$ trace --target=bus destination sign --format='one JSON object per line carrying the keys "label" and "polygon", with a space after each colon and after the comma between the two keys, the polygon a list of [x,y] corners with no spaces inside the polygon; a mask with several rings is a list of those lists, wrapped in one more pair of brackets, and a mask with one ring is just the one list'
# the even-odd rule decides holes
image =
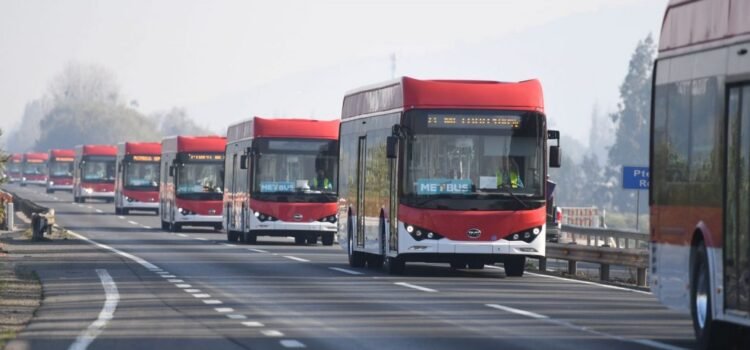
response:
{"label": "bus destination sign", "polygon": [[522,117],[510,115],[506,116],[500,115],[491,116],[471,115],[445,114],[429,114],[426,125],[430,128],[476,128],[499,129],[516,129],[520,127]]}
{"label": "bus destination sign", "polygon": [[224,159],[224,155],[222,154],[205,154],[187,153],[186,156],[187,160],[194,161],[223,161]]}
{"label": "bus destination sign", "polygon": [[74,160],[74,158],[72,157],[56,157],[55,156],[54,161],[59,162],[73,162]]}
{"label": "bus destination sign", "polygon": [[161,156],[155,155],[133,155],[131,160],[138,162],[158,162],[161,160]]}

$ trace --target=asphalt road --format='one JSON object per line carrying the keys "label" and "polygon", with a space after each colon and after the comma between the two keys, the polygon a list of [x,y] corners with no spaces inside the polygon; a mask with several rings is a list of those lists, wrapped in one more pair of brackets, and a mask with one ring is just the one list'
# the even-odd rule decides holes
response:
{"label": "asphalt road", "polygon": [[[189,229],[178,234],[161,231],[158,217],[150,213],[116,216],[113,205],[100,202],[73,204],[70,193],[45,194],[42,188],[11,186],[7,188],[42,205],[54,208],[60,225],[101,245],[79,239],[23,246],[16,259],[37,269],[43,284],[45,299],[30,327],[21,334],[15,348],[60,349],[87,344],[89,349],[149,348],[168,349],[276,349],[297,348],[320,349],[673,349],[693,347],[693,337],[689,317],[666,310],[650,294],[529,273],[521,278],[507,278],[500,266],[479,270],[450,270],[447,265],[409,264],[405,276],[391,276],[383,271],[349,268],[345,253],[337,246],[295,246],[293,240],[261,237],[257,245],[227,244],[224,233]],[[109,283],[102,276],[102,271],[112,277]],[[118,297],[112,310],[114,287]]]}

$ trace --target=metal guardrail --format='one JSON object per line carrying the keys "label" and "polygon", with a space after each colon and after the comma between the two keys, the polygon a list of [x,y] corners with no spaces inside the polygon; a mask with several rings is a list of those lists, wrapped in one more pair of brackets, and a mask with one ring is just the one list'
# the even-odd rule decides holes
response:
{"label": "metal guardrail", "polygon": [[561,231],[569,234],[585,236],[587,245],[577,244],[575,239],[570,243],[546,243],[546,258],[540,259],[539,267],[542,271],[546,270],[546,259],[568,260],[568,274],[576,275],[578,261],[599,264],[600,268],[600,279],[604,281],[610,280],[610,266],[615,265],[636,268],[636,285],[641,286],[646,286],[646,271],[649,265],[648,234],[636,231],[601,228],[584,227],[569,225],[563,225]]}

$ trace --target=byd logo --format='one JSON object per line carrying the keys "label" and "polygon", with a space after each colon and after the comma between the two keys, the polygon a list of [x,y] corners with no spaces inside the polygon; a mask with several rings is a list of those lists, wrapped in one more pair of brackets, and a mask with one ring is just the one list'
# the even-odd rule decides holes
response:
{"label": "byd logo", "polygon": [[476,239],[480,237],[481,235],[481,231],[480,229],[472,228],[467,231],[467,235],[469,238]]}

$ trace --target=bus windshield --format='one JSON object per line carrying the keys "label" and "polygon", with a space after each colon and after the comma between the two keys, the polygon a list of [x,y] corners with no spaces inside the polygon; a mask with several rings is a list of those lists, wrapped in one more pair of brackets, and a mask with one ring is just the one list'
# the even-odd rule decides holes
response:
{"label": "bus windshield", "polygon": [[338,142],[334,140],[306,139],[261,139],[256,141],[257,154],[254,168],[255,176],[253,197],[273,201],[303,201],[324,202],[335,201],[337,191],[338,161]]}
{"label": "bus windshield", "polygon": [[[515,201],[527,199],[543,199],[544,153],[544,127],[543,116],[535,113],[491,111],[423,111],[415,110],[406,115],[408,135],[405,144],[405,169],[402,189],[406,202],[419,207],[438,198],[486,200],[496,201],[506,199]],[[453,201],[444,201],[441,205],[450,207]]]}
{"label": "bus windshield", "polygon": [[178,164],[176,176],[176,194],[178,198],[189,199],[216,200],[221,200],[223,197],[223,163],[211,162],[189,163]]}
{"label": "bus windshield", "polygon": [[17,173],[21,171],[21,165],[20,163],[9,161],[6,166],[7,167],[7,171],[10,172]]}
{"label": "bus windshield", "polygon": [[72,177],[73,166],[73,162],[50,162],[49,167],[49,172],[51,177]]}
{"label": "bus windshield", "polygon": [[113,156],[111,160],[96,159],[88,160],[82,162],[82,179],[86,182],[114,182],[115,176],[115,161]]}
{"label": "bus windshield", "polygon": [[27,175],[41,175],[46,173],[46,163],[26,163],[24,167],[24,169],[23,173]]}
{"label": "bus windshield", "polygon": [[158,162],[127,162],[123,165],[125,166],[124,177],[124,188],[135,190],[158,190],[159,186],[158,181],[159,172],[160,170]]}

